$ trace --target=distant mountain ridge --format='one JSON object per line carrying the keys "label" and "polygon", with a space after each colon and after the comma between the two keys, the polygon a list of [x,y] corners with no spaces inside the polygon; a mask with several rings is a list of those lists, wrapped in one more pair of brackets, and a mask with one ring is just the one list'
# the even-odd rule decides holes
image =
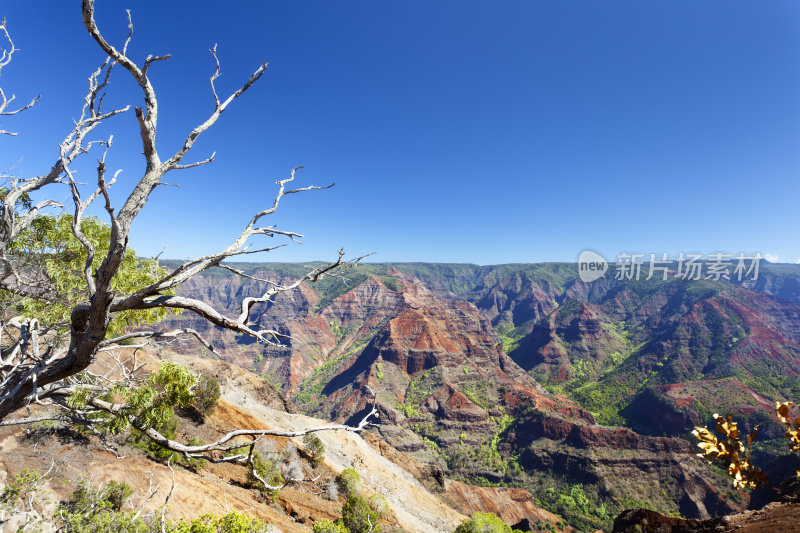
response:
{"label": "distant mountain ridge", "polygon": [[[800,387],[796,371],[800,357],[800,266],[762,264],[758,280],[742,284],[705,280],[617,280],[610,276],[587,284],[578,280],[576,264],[558,263],[489,266],[413,263],[363,264],[344,273],[350,282],[331,277],[253,308],[253,320],[291,335],[288,346],[264,348],[245,338],[234,338],[187,314],[172,318],[164,327],[190,324],[212,340],[224,358],[271,380],[305,413],[341,421],[358,415],[371,399],[365,384],[377,392],[382,417],[381,436],[396,448],[426,462],[438,464],[449,476],[477,483],[515,485],[528,489],[542,505],[584,528],[605,527],[613,510],[639,501],[664,511],[700,517],[741,508],[747,497],[729,490],[726,482],[693,457],[693,444],[682,438],[694,424],[706,424],[712,411],[741,413],[747,425],[769,420],[773,401],[787,399]],[[264,284],[220,271],[191,281],[178,291],[232,311],[239,300],[263,292]],[[315,264],[236,264],[238,268],[276,283],[298,278]],[[559,507],[577,486],[589,503],[576,511]]]}

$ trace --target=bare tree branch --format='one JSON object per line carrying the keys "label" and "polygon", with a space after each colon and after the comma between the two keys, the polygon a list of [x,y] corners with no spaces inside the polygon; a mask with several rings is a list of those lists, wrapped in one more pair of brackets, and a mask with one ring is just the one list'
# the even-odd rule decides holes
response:
{"label": "bare tree branch", "polygon": [[[112,388],[119,386],[132,390],[146,382],[145,376],[137,375],[141,366],[136,364],[135,356],[126,360],[114,357],[115,364],[105,376],[91,375],[89,381],[77,380],[73,385],[53,387],[45,393],[51,404],[60,408],[63,412],[37,417],[31,417],[0,422],[0,426],[20,424],[46,420],[55,420],[83,425],[102,439],[105,433],[101,426],[104,422],[103,413],[112,417],[122,417],[145,438],[163,448],[175,452],[188,459],[202,459],[215,463],[235,463],[245,465],[251,470],[255,479],[269,490],[278,490],[291,483],[316,481],[320,477],[308,478],[296,476],[287,477],[283,485],[276,487],[259,475],[254,458],[255,445],[265,437],[294,438],[321,431],[344,431],[357,433],[373,424],[372,420],[378,416],[376,395],[371,388],[366,387],[373,399],[372,406],[357,425],[332,424],[291,431],[268,429],[238,429],[227,432],[208,444],[188,445],[169,438],[150,425],[125,403],[116,403],[102,398]],[[81,390],[88,392],[83,408],[69,400]],[[235,453],[243,447],[247,448],[247,453]],[[251,438],[250,442],[242,443],[240,438]],[[112,369],[117,377],[110,377]]]}
{"label": "bare tree branch", "polygon": [[212,345],[195,330],[190,328],[184,328],[166,332],[148,331],[139,331],[125,334],[120,336],[105,340],[99,344],[101,349],[116,344],[125,340],[136,338],[175,338],[181,335],[192,335],[202,344],[212,352],[217,354]]}
{"label": "bare tree branch", "polygon": [[217,45],[215,44],[210,51],[216,63],[216,67],[210,79],[211,88],[215,103],[215,107],[212,113],[206,120],[191,131],[184,142],[183,146],[165,163],[171,169],[186,168],[190,168],[213,160],[213,155],[205,161],[189,165],[180,165],[181,161],[199,136],[210,128],[217,120],[221,114],[231,103],[253,85],[263,74],[268,66],[264,62],[250,77],[246,83],[228,97],[224,102],[220,102],[215,86],[215,80],[220,76],[220,64],[216,54]]}
{"label": "bare tree branch", "polygon": [[160,510],[160,527],[162,533],[166,533],[166,515],[167,507],[172,496],[174,490],[177,484],[175,478],[175,473],[174,469],[171,464],[171,456],[166,463],[169,468],[171,473],[172,481],[170,489]]}
{"label": "bare tree branch", "polygon": [[[237,316],[231,317],[203,302],[174,294],[178,286],[212,267],[238,270],[222,263],[228,258],[272,250],[285,244],[265,247],[252,244],[255,239],[266,237],[298,242],[302,234],[262,223],[265,217],[274,214],[284,196],[333,186],[290,187],[300,166],[291,170],[289,177],[277,181],[278,190],[270,206],[250,217],[239,234],[223,250],[188,261],[165,275],[154,275],[143,286],[120,290],[114,285],[128,251],[131,225],[169,171],[187,169],[211,163],[215,156],[185,164],[183,161],[199,137],[216,123],[224,111],[263,77],[267,64],[261,64],[240,87],[222,99],[215,84],[221,73],[216,44],[211,50],[214,67],[209,80],[213,104],[210,114],[188,133],[171,156],[162,162],[157,145],[158,97],[150,77],[152,65],[170,58],[167,54],[149,55],[139,65],[127,54],[133,34],[133,19],[127,11],[128,32],[120,48],[109,43],[96,24],[94,0],[81,0],[82,22],[105,56],[89,77],[79,116],[59,144],[53,165],[41,175],[25,178],[9,176],[0,196],[0,295],[7,295],[5,315],[0,311],[0,335],[4,336],[0,349],[0,423],[18,424],[33,417],[6,419],[10,413],[32,402],[56,406],[58,419],[95,427],[89,412],[79,412],[67,406],[66,399],[77,387],[107,387],[114,381],[109,376],[81,374],[94,361],[99,350],[107,350],[116,342],[132,338],[173,338],[185,334],[192,335],[213,352],[213,347],[196,331],[188,328],[166,332],[149,331],[123,334],[107,340],[110,324],[123,313],[159,309],[191,310],[217,326],[250,336],[271,345],[287,337],[279,332],[251,323],[250,315],[254,305],[270,301],[282,292],[294,290],[301,284],[334,274],[337,269],[360,260],[346,261],[341,250],[336,261],[289,282],[269,284],[261,295],[242,300]],[[145,103],[134,107],[145,165],[143,173],[132,180],[127,198],[116,208],[110,190],[117,182],[120,169],[107,181],[107,158],[114,136],[101,140],[91,138],[97,126],[130,109],[129,105],[105,111],[102,104],[117,64],[136,81]],[[20,250],[20,237],[29,238],[37,220],[47,208],[64,208],[50,191],[55,187],[66,187],[71,198],[71,231],[80,246],[80,296],[64,295],[47,264],[49,259],[77,252],[57,244],[47,244],[51,249]],[[141,432],[156,443],[187,455],[224,451],[234,436],[298,436],[313,431],[341,429],[360,432],[367,420],[357,427],[331,426],[300,432],[233,432],[216,443],[198,448],[171,441],[151,428],[141,427]],[[107,248],[92,241],[82,223],[95,201],[102,203],[111,229]],[[42,321],[25,315],[11,321],[11,311],[32,300],[42,306],[64,306],[70,314]],[[103,151],[97,161],[96,184],[79,183],[75,173],[78,158],[97,150]],[[16,50],[3,21],[2,32],[10,47],[0,50],[0,71],[9,63]],[[0,115],[13,115],[30,108],[35,102],[11,111],[11,101],[0,88]],[[93,412],[119,413],[121,407],[95,398],[88,407]],[[123,372],[126,380],[135,380],[136,363]],[[45,198],[31,206],[32,193]],[[91,386],[80,380],[91,380]]]}
{"label": "bare tree branch", "polygon": [[[27,104],[19,108],[11,110],[8,109],[9,105],[15,100],[15,94],[7,97],[1,86],[0,89],[0,116],[13,116],[29,109],[34,106],[40,97],[39,94]],[[2,30],[3,35],[8,43],[9,49],[0,49],[0,74],[2,73],[2,69],[10,63],[13,55],[17,50],[11,38],[6,26],[6,21],[4,17],[0,25],[0,30]],[[0,134],[16,136],[18,133],[5,130],[0,130]]]}

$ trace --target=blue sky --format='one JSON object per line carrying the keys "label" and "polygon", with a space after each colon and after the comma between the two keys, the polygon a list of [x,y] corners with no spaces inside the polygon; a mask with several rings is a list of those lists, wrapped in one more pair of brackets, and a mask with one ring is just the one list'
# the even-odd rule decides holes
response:
{"label": "blue sky", "polygon": [[[159,188],[135,224],[130,245],[141,255],[153,255],[167,245],[164,257],[183,258],[212,252],[226,245],[253,213],[271,203],[275,181],[300,164],[300,184],[337,183],[335,189],[287,198],[272,223],[306,235],[303,243],[257,259],[283,261],[331,259],[342,246],[351,256],[375,251],[372,260],[495,263],[575,260],[582,249],[591,248],[612,259],[620,252],[772,253],[787,263],[800,260],[800,178],[800,4],[791,1],[617,2],[576,1],[436,2],[238,2],[223,10],[218,2],[97,2],[97,21],[108,40],[120,44],[126,33],[125,7],[131,8],[135,29],[130,55],[140,63],[147,54],[172,53],[172,60],[152,66],[151,77],[160,99],[159,147],[164,155],[177,148],[184,135],[210,112],[209,76],[213,66],[208,50],[216,42],[222,67],[219,91],[232,92],[263,60],[270,63],[264,78],[228,110],[192,151],[198,160],[216,150],[217,160],[207,167],[168,174],[167,181],[181,186]],[[0,9],[19,51],[0,79],[2,87],[22,100],[43,94],[34,111],[0,121],[0,127],[23,132],[18,138],[3,138],[0,164],[25,177],[41,173],[53,163],[57,145],[78,113],[88,74],[103,58],[83,28],[78,2],[5,2]],[[112,120],[97,136],[116,135],[109,167],[124,169],[113,196],[119,206],[143,168],[133,112]],[[112,83],[108,103],[140,105],[141,96],[121,68]],[[67,190],[57,190],[54,196],[66,201]],[[80,172],[89,181],[90,165]]]}

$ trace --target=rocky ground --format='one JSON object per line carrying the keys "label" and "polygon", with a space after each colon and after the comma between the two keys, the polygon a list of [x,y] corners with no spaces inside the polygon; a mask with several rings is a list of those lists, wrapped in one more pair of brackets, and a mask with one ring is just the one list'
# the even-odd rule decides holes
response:
{"label": "rocky ground", "polygon": [[800,478],[794,473],[799,462],[796,456],[790,455],[775,463],[769,469],[773,477],[782,473],[787,476],[783,481],[756,490],[751,501],[752,510],[704,520],[682,518],[667,516],[648,509],[634,509],[623,512],[614,520],[613,533],[688,533],[692,532],[709,533],[726,533],[730,532],[755,533],[786,533],[800,530]]}
{"label": "rocky ground", "polygon": [[[343,496],[329,497],[324,486],[346,468],[355,468],[362,477],[361,492],[385,496],[391,510],[384,525],[386,531],[431,532],[451,533],[471,512],[497,509],[509,520],[524,518],[554,527],[558,519],[513,492],[501,491],[487,498],[486,489],[459,484],[456,490],[435,470],[404,455],[374,435],[361,436],[344,430],[318,433],[326,447],[326,460],[316,468],[302,464],[308,476],[320,476],[316,483],[299,483],[281,490],[274,502],[268,502],[248,485],[245,468],[229,464],[207,465],[196,472],[178,467],[174,468],[175,486],[169,504],[170,519],[191,518],[207,513],[220,515],[230,511],[247,512],[277,526],[280,532],[309,532],[314,521],[340,517]],[[142,451],[128,446],[120,448],[119,457],[104,447],[96,438],[83,436],[68,429],[42,424],[34,427],[0,427],[0,484],[5,484],[26,468],[48,473],[39,510],[44,514],[51,513],[58,502],[68,500],[78,478],[85,477],[97,486],[113,480],[129,482],[135,493],[130,505],[136,510],[142,504],[144,513],[154,512],[162,506],[172,484],[172,473],[166,465],[152,460]],[[162,349],[152,355],[186,364],[192,371],[212,373],[221,383],[223,395],[218,407],[204,423],[185,417],[180,418],[179,437],[199,437],[206,441],[234,428],[300,429],[326,424],[322,420],[291,413],[279,392],[270,384],[252,373],[225,362],[174,354]],[[275,439],[274,448],[279,451],[291,446],[302,447],[301,439]],[[100,360],[93,369],[100,372],[109,361]],[[131,349],[120,348],[119,352],[125,357]],[[154,491],[156,496],[145,502],[147,494]],[[514,509],[520,501],[524,507]]]}
{"label": "rocky ground", "polygon": [[744,512],[706,520],[676,518],[666,516],[651,510],[641,509],[626,511],[617,518],[614,523],[613,533],[733,533],[788,533],[800,530],[800,504],[784,503],[773,503],[760,510]]}

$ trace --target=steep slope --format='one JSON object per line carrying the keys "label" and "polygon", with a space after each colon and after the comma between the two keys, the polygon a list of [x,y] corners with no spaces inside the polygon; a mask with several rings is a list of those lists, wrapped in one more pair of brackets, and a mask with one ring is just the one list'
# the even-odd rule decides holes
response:
{"label": "steep slope", "polygon": [[[327,450],[325,463],[313,470],[313,476],[319,476],[318,482],[296,484],[281,490],[275,503],[269,503],[256,491],[248,488],[244,468],[228,464],[208,465],[196,473],[175,467],[176,484],[170,503],[171,518],[196,517],[203,513],[222,514],[232,510],[245,511],[278,526],[284,532],[309,532],[314,520],[338,518],[343,501],[342,496],[326,499],[324,486],[346,468],[355,468],[362,476],[361,490],[367,495],[379,494],[385,497],[390,507],[388,526],[412,532],[452,532],[465,517],[427,490],[407,471],[388,459],[391,454],[383,454],[359,436],[350,432],[319,432]],[[144,512],[151,512],[163,504],[171,484],[172,474],[166,465],[152,461],[142,451],[124,446],[123,457],[117,457],[96,440],[65,429],[42,427],[27,431],[18,427],[0,427],[0,461],[3,465],[1,482],[6,482],[25,468],[46,472],[52,466],[47,487],[53,501],[66,501],[75,486],[65,482],[85,476],[95,485],[114,480],[128,482],[137,494],[136,507],[148,493],[148,487],[161,491],[144,505]],[[198,437],[208,440],[233,428],[259,428],[293,430],[324,425],[324,421],[286,412],[282,399],[272,386],[252,374],[226,363],[160,352],[160,356],[186,364],[196,372],[212,372],[222,383],[223,397],[217,410],[202,425],[185,418],[180,421],[179,433],[183,438]],[[275,449],[279,451],[292,447],[302,448],[302,439],[274,439]],[[105,370],[107,365],[100,360],[92,370]],[[303,463],[303,468],[311,475],[311,466]]]}

